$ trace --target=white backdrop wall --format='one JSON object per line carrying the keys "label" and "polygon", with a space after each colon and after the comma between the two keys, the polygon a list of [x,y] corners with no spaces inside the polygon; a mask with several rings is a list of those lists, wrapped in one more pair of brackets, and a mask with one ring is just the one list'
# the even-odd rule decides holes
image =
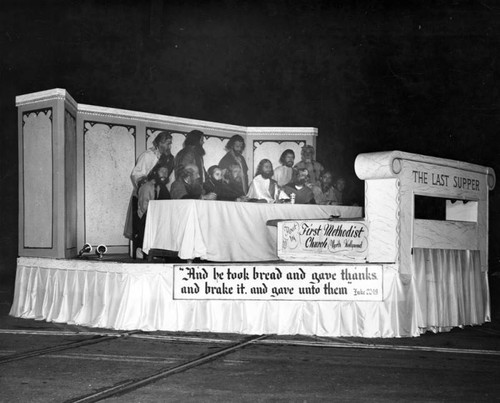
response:
{"label": "white backdrop wall", "polygon": [[172,151],[174,155],[181,149],[187,133],[195,128],[205,133],[205,168],[217,164],[225,154],[228,139],[237,134],[245,138],[246,146],[244,154],[249,167],[249,178],[253,177],[256,166],[261,159],[269,158],[277,168],[280,155],[287,148],[293,149],[299,159],[301,147],[306,144],[316,145],[317,128],[248,127],[89,105],[79,104],[63,88],[16,96],[19,118],[19,131],[20,197],[19,256],[60,257],[73,257],[84,243],[107,245],[110,253],[127,253],[130,245],[124,234],[125,221],[132,188],[130,173],[139,155],[152,145],[152,141],[160,131],[166,130],[172,133],[173,140]]}

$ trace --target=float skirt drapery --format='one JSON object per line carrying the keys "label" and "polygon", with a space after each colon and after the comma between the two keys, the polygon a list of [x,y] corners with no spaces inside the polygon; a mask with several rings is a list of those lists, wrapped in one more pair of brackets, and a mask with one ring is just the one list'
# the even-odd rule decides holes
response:
{"label": "float skirt drapery", "polygon": [[171,265],[159,264],[130,264],[94,261],[63,260],[40,258],[19,258],[18,263],[14,301],[10,314],[17,317],[43,320],[94,327],[110,328],[124,330],[204,331],[252,334],[295,334],[329,336],[388,337],[419,336],[414,314],[409,314],[408,308],[413,309],[411,301],[403,297],[412,294],[411,286],[403,285],[394,266],[389,265],[383,266],[384,302],[358,301],[314,301],[252,300],[173,300],[173,269]]}
{"label": "float skirt drapery", "polygon": [[443,331],[459,326],[480,324],[490,320],[489,290],[487,276],[487,272],[481,271],[480,251],[415,248],[413,252],[413,268],[415,292],[419,326],[422,330]]}

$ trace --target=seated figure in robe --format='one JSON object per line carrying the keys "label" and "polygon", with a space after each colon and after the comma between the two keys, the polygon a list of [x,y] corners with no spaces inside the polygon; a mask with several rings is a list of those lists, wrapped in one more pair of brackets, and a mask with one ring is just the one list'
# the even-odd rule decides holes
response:
{"label": "seated figure in robe", "polygon": [[267,159],[264,159],[259,162],[255,176],[250,186],[247,196],[250,201],[269,203],[274,203],[278,200],[279,188],[277,182],[272,177],[274,173],[271,161]]}
{"label": "seated figure in robe", "polygon": [[216,194],[212,192],[205,194],[200,177],[198,166],[193,164],[189,164],[185,166],[181,165],[177,166],[176,175],[176,179],[172,184],[170,191],[172,199],[191,199],[216,200]]}
{"label": "seated figure in robe", "polygon": [[303,169],[298,169],[292,181],[284,186],[284,191],[290,198],[294,193],[295,197],[295,204],[315,204],[315,201],[313,192],[307,185],[309,178],[309,174],[306,168],[301,168]]}
{"label": "seated figure in robe", "polygon": [[234,201],[238,199],[242,195],[241,188],[234,188],[224,181],[222,169],[219,166],[215,165],[208,168],[208,174],[207,179],[203,185],[203,187],[206,193],[215,193],[217,196],[217,200],[228,201]]}

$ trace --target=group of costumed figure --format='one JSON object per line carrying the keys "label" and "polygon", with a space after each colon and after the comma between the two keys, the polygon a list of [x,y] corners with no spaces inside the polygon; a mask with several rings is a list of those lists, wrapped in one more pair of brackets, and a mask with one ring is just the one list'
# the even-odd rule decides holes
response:
{"label": "group of costumed figure", "polygon": [[[243,155],[245,144],[243,137],[235,135],[230,138],[226,146],[227,152],[218,164],[205,169],[204,162],[204,132],[196,130],[187,133],[183,147],[174,158],[171,152],[172,135],[165,131],[160,132],[153,141],[153,146],[140,155],[131,174],[134,190],[132,209],[134,228],[128,232],[141,246],[149,200],[186,199],[219,200],[245,202],[311,204],[342,204],[342,194],[345,187],[345,180],[339,177],[334,185],[332,173],[324,169],[323,165],[314,160],[314,148],[309,145],[302,146],[301,159],[296,165],[294,151],[290,149],[285,150],[280,157],[280,166],[274,170],[270,160],[264,159],[259,162],[253,180],[249,183],[247,164]],[[174,175],[176,179],[168,184]]]}

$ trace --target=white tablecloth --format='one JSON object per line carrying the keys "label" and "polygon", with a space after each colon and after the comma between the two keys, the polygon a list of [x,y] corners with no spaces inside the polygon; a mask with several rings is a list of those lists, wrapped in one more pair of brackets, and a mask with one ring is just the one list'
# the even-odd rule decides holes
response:
{"label": "white tablecloth", "polygon": [[358,218],[362,216],[362,207],[316,205],[247,203],[199,200],[167,200],[149,202],[143,248],[144,252],[148,253],[150,249],[164,249],[178,252],[180,258],[185,259],[201,258],[209,261],[230,262],[267,261],[278,260],[276,246],[276,227],[267,226],[266,221],[273,219],[325,219],[333,215],[343,218]]}

